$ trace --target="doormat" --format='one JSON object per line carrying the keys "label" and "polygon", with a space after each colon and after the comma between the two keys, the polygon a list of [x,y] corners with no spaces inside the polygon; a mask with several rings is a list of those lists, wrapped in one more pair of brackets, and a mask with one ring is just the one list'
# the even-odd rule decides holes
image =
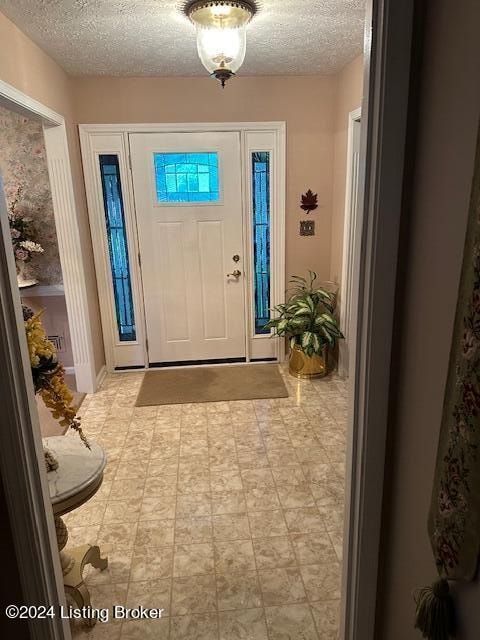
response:
{"label": "doormat", "polygon": [[136,407],[145,406],[244,400],[276,398],[288,397],[288,393],[282,378],[279,372],[277,364],[256,364],[249,365],[184,368],[180,369],[166,369],[158,371],[148,371],[145,375],[136,402]]}

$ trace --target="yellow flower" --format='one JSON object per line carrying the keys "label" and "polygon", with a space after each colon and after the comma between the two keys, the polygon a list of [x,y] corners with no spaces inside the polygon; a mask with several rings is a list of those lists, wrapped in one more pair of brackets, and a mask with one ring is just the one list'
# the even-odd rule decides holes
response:
{"label": "yellow flower", "polygon": [[[80,421],[76,416],[77,409],[72,405],[73,395],[65,383],[65,371],[62,365],[58,364],[52,371],[48,370],[42,373],[39,378],[41,386],[39,392],[45,404],[49,408],[52,415],[62,426],[69,427],[77,431],[84,444],[89,447],[88,441],[83,433]],[[37,370],[41,369],[42,358],[55,364],[57,353],[54,344],[49,341],[41,321],[41,311],[25,321],[25,327],[30,361],[32,369]]]}

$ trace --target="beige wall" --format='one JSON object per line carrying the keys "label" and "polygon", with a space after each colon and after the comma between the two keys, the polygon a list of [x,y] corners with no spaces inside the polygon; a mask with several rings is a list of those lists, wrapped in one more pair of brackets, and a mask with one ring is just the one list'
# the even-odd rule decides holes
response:
{"label": "beige wall", "polygon": [[[212,122],[259,121],[287,121],[287,148],[286,275],[303,274],[310,268],[316,270],[323,279],[329,279],[333,172],[333,130],[335,119],[335,102],[336,80],[334,77],[237,77],[223,90],[209,78],[76,78],[73,84],[73,100],[75,107],[75,118],[78,123]],[[299,237],[299,222],[304,216],[299,206],[301,196],[309,187],[319,195],[319,208],[312,216],[316,221],[316,237]]]}
{"label": "beige wall", "polygon": [[[286,276],[305,273],[309,268],[317,271],[322,280],[341,275],[333,265],[341,264],[341,248],[343,228],[343,200],[345,183],[346,125],[348,112],[359,104],[362,62],[360,57],[348,65],[338,76],[270,77],[239,77],[231,81],[223,92],[215,81],[205,78],[69,78],[62,69],[0,13],[0,78],[62,114],[66,118],[90,303],[90,311],[96,344],[97,370],[103,362],[103,350],[99,320],[97,296],[77,133],[74,125],[81,123],[99,123],[285,121],[287,126]],[[312,237],[299,237],[299,222],[306,217],[299,206],[301,194],[309,188],[319,195],[319,207],[312,216],[316,222],[316,235]]]}
{"label": "beige wall", "polygon": [[0,79],[8,83],[61,114],[66,120],[75,193],[82,247],[85,258],[85,274],[89,299],[89,312],[93,333],[96,371],[99,372],[105,361],[101,330],[96,284],[90,238],[77,133],[74,127],[69,79],[66,73],[48,56],[28,38],[10,21],[0,12]]}
{"label": "beige wall", "polygon": [[[478,73],[480,6],[477,0],[454,3],[449,0],[429,0],[426,20],[425,49],[420,91],[421,101],[418,110],[418,139],[414,155],[416,159],[413,203],[400,252],[401,295],[397,308],[396,355],[394,361],[394,406],[391,413],[390,460],[387,465],[383,551],[384,565],[379,591],[377,640],[418,640],[421,634],[413,628],[414,608],[412,590],[428,584],[437,576],[427,533],[427,520],[459,281],[472,177],[475,146],[480,114],[480,86]],[[480,634],[480,584],[455,585],[460,610],[461,640],[477,640]]]}
{"label": "beige wall", "polygon": [[334,130],[333,188],[332,193],[332,220],[330,280],[341,283],[342,271],[344,223],[346,184],[347,142],[349,113],[361,106],[363,87],[363,55],[360,55],[344,67],[344,68],[336,77],[336,100]]}

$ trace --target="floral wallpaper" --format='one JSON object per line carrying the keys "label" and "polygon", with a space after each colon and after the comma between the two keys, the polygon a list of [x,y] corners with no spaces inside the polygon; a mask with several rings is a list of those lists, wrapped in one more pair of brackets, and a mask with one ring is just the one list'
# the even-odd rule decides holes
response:
{"label": "floral wallpaper", "polygon": [[21,187],[21,195],[17,210],[32,220],[32,227],[35,233],[34,240],[43,247],[44,253],[38,254],[25,266],[25,276],[35,278],[43,285],[55,285],[62,284],[62,275],[59,257],[50,187],[47,167],[45,146],[42,128],[40,123],[0,107],[0,173],[4,180],[7,205],[10,209]]}

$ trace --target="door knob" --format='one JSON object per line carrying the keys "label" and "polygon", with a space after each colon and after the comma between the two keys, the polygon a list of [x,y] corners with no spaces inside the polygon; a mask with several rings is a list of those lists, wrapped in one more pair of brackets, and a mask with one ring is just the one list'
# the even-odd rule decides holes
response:
{"label": "door knob", "polygon": [[233,273],[228,273],[227,276],[228,277],[232,276],[236,278],[237,280],[239,279],[241,275],[241,271],[237,269],[232,272]]}

